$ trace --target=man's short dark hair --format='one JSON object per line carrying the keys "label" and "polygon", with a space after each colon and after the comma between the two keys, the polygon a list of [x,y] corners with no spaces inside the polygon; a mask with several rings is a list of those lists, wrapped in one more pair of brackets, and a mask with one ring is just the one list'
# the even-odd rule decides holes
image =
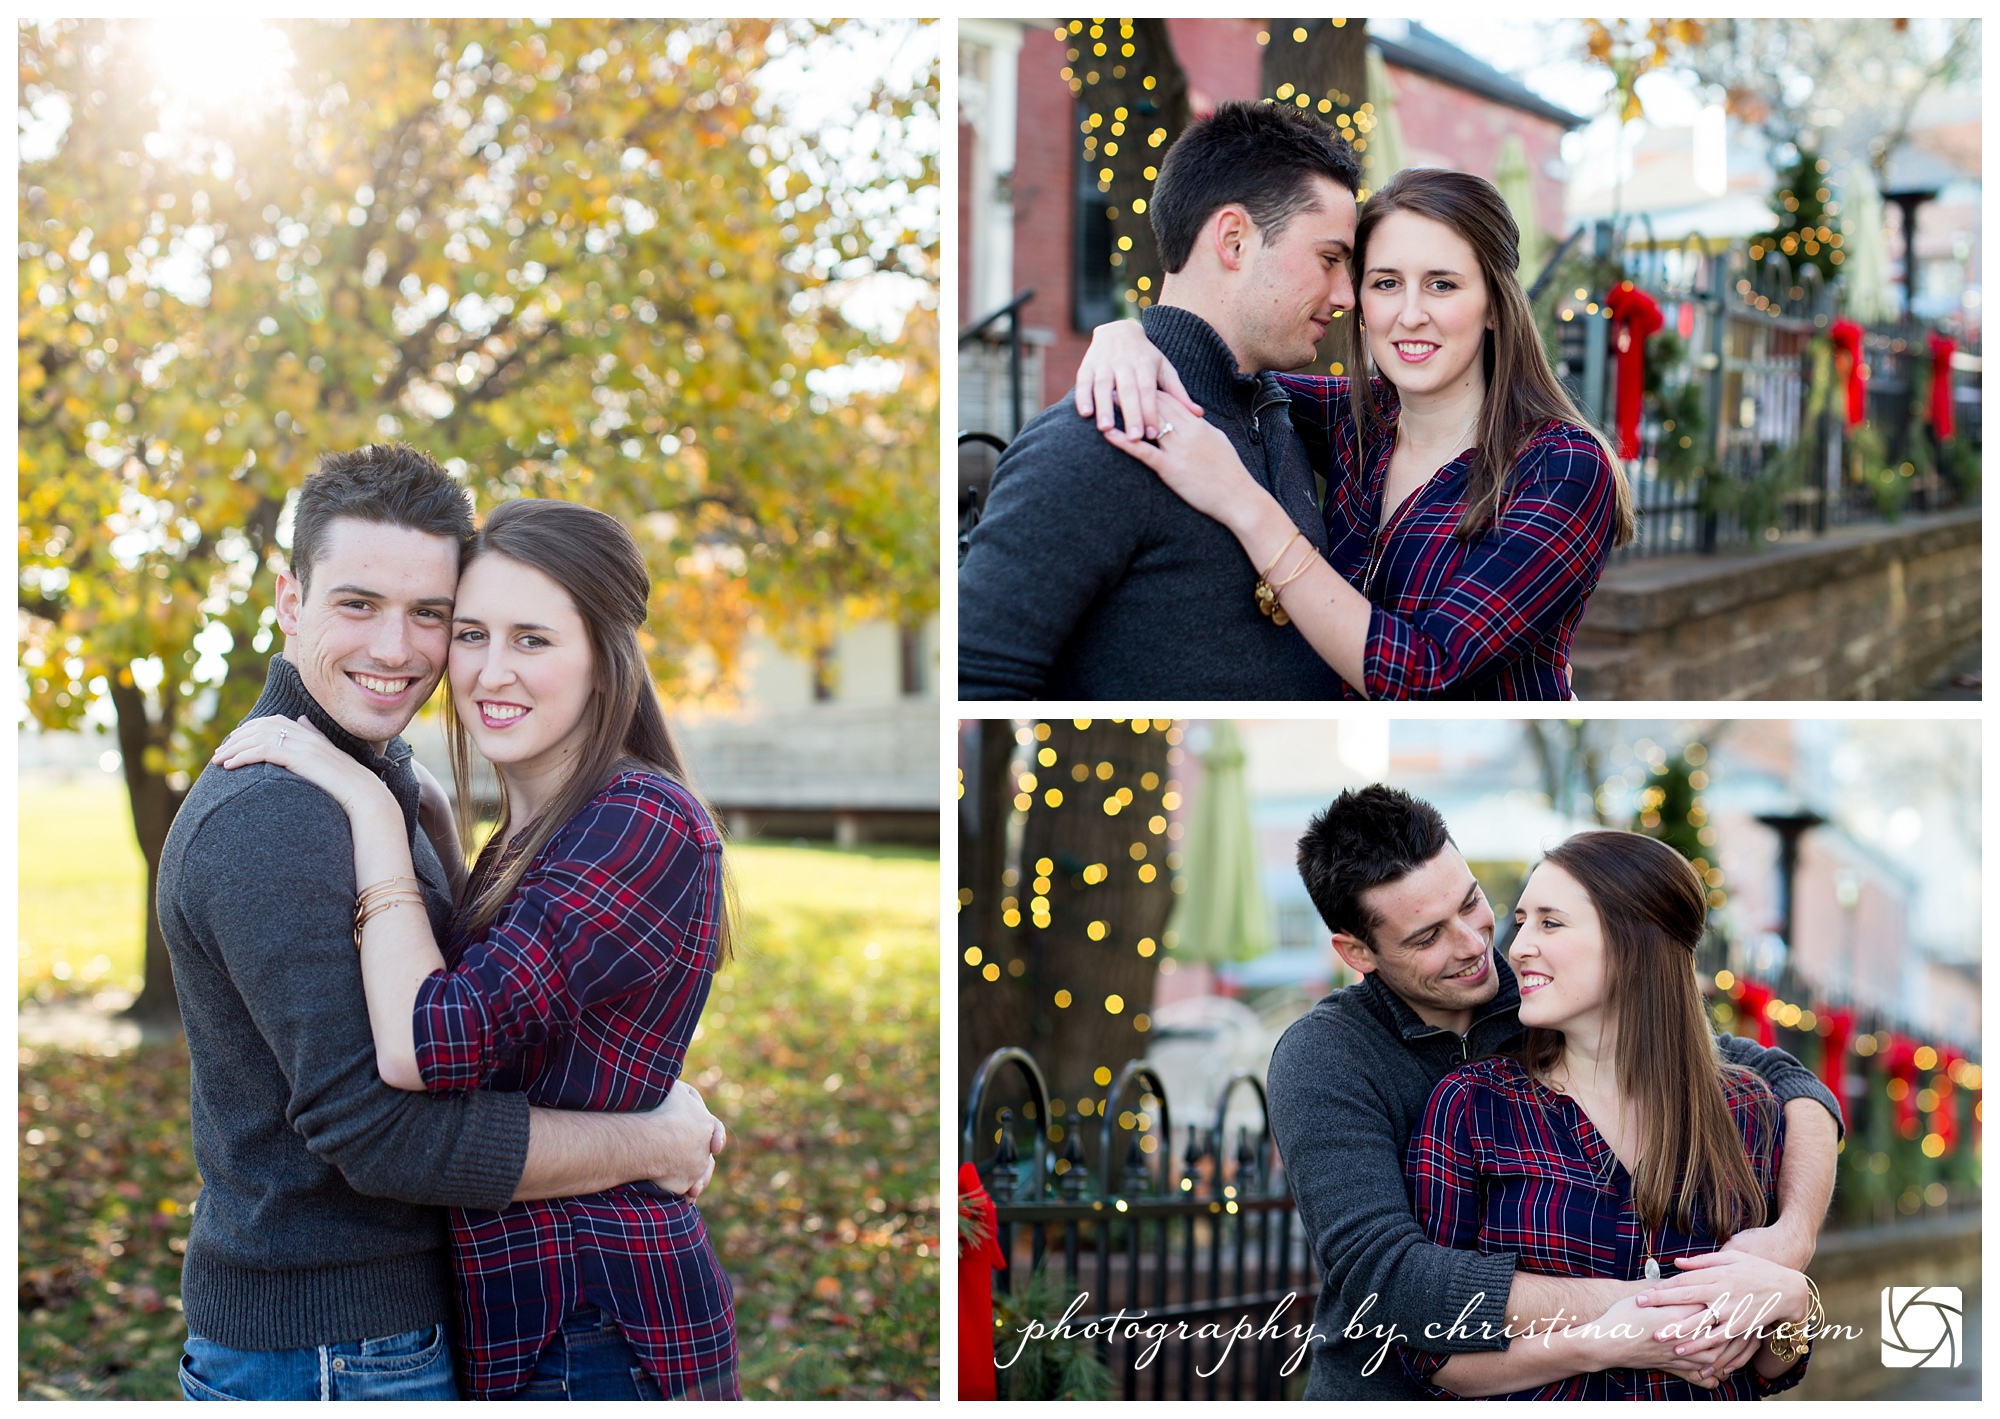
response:
{"label": "man's short dark hair", "polygon": [[452,538],[462,549],[474,532],[469,496],[431,456],[402,444],[372,444],[361,448],[322,455],[318,470],[303,481],[294,512],[290,568],[303,590],[307,588],[312,565],[323,551],[330,526],[337,518],[350,518]]}
{"label": "man's short dark hair", "polygon": [[1373,949],[1372,933],[1380,924],[1379,916],[1361,898],[1370,889],[1396,882],[1435,858],[1450,840],[1443,818],[1433,806],[1400,790],[1378,784],[1344,792],[1310,822],[1298,845],[1297,866],[1313,903],[1331,932],[1350,936]]}
{"label": "man's short dark hair", "polygon": [[1148,210],[1164,269],[1171,274],[1183,269],[1208,218],[1225,205],[1243,206],[1267,244],[1279,236],[1290,220],[1314,202],[1310,181],[1320,176],[1358,194],[1362,168],[1348,143],[1318,121],[1288,105],[1233,101],[1220,104],[1210,116],[1190,124],[1166,152]]}

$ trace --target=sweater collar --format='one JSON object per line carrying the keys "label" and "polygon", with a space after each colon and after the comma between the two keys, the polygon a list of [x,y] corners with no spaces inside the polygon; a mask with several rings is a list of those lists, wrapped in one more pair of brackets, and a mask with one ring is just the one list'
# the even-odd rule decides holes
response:
{"label": "sweater collar", "polygon": [[1204,319],[1183,308],[1155,305],[1140,312],[1140,320],[1148,338],[1171,363],[1192,397],[1207,410],[1222,406],[1233,411],[1247,409],[1262,385],[1259,375],[1240,373],[1235,356],[1219,333]]}
{"label": "sweater collar", "polygon": [[[1493,956],[1499,986],[1495,997],[1476,1011],[1465,1037],[1494,1035],[1489,1048],[1510,1037],[1519,1029],[1515,1014],[1520,1002],[1518,983],[1504,954],[1495,951]],[[1381,980],[1379,973],[1370,973],[1364,977],[1359,987],[1369,1007],[1406,1041],[1448,1032],[1426,1022],[1416,1011]],[[1505,1028],[1496,1032],[1488,1024],[1500,1020]]]}
{"label": "sweater collar", "polygon": [[377,755],[371,746],[340,726],[309,692],[295,666],[280,653],[269,660],[266,686],[248,718],[275,715],[295,720],[302,715],[337,747],[383,779],[404,810],[405,818],[413,827],[419,790],[412,764],[413,750],[400,736],[389,741],[385,754]]}

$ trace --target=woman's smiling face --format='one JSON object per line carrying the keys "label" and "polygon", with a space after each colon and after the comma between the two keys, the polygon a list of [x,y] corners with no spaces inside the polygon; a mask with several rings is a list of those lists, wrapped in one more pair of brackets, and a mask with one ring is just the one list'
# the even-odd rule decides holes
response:
{"label": "woman's smiling face", "polygon": [[1519,1018],[1524,1026],[1568,1031],[1602,1013],[1606,1004],[1607,965],[1601,922],[1590,897],[1576,879],[1555,864],[1545,862],[1537,866],[1524,887],[1515,914],[1517,932],[1507,951],[1522,993]]}
{"label": "woman's smiling face", "polygon": [[563,758],[585,731],[584,712],[594,691],[593,661],[588,627],[563,588],[541,571],[496,552],[477,557],[458,582],[449,668],[455,710],[480,752],[492,763],[530,769]]}
{"label": "woman's smiling face", "polygon": [[1472,246],[1445,224],[1409,211],[1395,211],[1382,220],[1369,237],[1361,283],[1360,308],[1374,365],[1404,396],[1448,391],[1470,377],[1483,381],[1483,339],[1493,324],[1487,286]]}

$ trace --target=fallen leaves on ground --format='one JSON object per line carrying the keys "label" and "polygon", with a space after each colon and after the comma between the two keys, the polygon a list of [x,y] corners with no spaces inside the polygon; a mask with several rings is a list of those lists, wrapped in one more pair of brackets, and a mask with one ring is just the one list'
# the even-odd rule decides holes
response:
{"label": "fallen leaves on ground", "polygon": [[51,1049],[20,1050],[19,1324],[20,1398],[179,1399],[175,1370],[185,1331],[179,1307],[181,1257],[185,1249],[190,1207],[200,1189],[189,1142],[189,1072],[185,1044],[177,1040],[104,1057]]}
{"label": "fallen leaves on ground", "polygon": [[[747,846],[731,848],[746,908],[737,960],[719,976],[686,1069],[732,1134],[701,1210],[734,1286],[746,1398],[930,1399],[939,1395],[937,859]],[[104,1056],[44,1048],[20,1050],[20,1398],[175,1399],[181,1341],[180,1264],[198,1183],[189,1140],[189,1067],[180,1040]]]}

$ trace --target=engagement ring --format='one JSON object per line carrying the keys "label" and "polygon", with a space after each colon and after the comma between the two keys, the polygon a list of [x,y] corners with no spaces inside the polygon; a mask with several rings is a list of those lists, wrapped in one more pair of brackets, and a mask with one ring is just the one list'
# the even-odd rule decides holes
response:
{"label": "engagement ring", "polygon": [[1159,436],[1163,438],[1167,434],[1174,430],[1174,426],[1170,421],[1162,425],[1159,431]]}

